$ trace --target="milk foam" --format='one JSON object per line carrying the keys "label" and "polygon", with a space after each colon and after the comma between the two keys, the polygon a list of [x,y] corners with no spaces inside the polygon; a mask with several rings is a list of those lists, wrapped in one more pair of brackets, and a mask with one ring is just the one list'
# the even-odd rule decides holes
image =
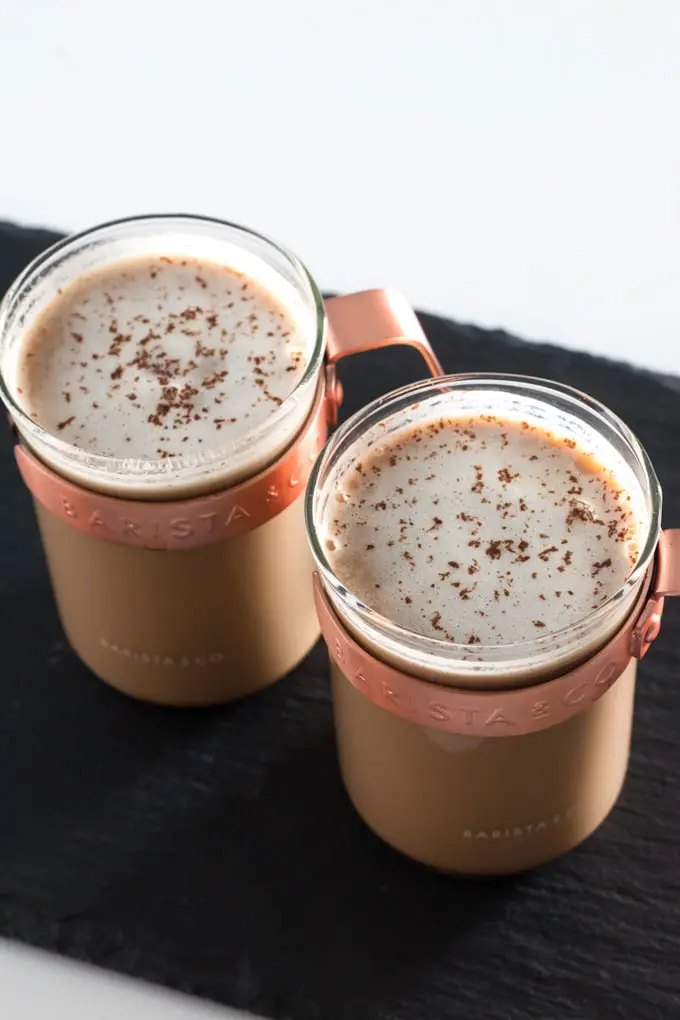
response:
{"label": "milk foam", "polygon": [[293,311],[261,283],[230,267],[195,258],[163,255],[115,262],[75,279],[46,306],[26,333],[16,357],[16,396],[22,407],[42,428],[86,452],[110,457],[152,460],[200,455],[208,449],[237,442],[265,424],[297,386],[309,361],[310,338]]}
{"label": "milk foam", "polygon": [[431,418],[409,426],[375,429],[358,456],[354,449],[336,470],[323,524],[327,559],[340,581],[367,606],[407,629],[442,641],[470,645],[501,645],[535,639],[574,624],[602,605],[623,586],[638,558],[647,517],[641,490],[620,464],[616,475],[602,465],[592,450],[542,425],[479,414],[463,418]]}

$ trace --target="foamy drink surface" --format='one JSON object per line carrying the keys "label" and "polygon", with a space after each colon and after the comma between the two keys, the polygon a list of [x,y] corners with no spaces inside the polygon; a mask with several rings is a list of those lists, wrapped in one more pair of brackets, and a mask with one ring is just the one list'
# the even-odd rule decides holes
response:
{"label": "foamy drink surface", "polygon": [[557,438],[541,426],[483,415],[462,419],[439,419],[393,431],[337,476],[329,505],[324,538],[329,562],[341,582],[366,605],[408,630],[444,641],[473,645],[500,645],[535,639],[573,624],[601,606],[625,583],[638,557],[640,540],[639,508],[612,475],[571,439]]}
{"label": "foamy drink surface", "polygon": [[42,428],[89,453],[119,458],[148,458],[189,457],[238,440],[265,423],[294,389],[307,368],[308,348],[292,313],[264,286],[229,267],[189,258],[159,257],[120,261],[81,277],[55,296],[26,334],[17,363],[17,398],[27,412]]}

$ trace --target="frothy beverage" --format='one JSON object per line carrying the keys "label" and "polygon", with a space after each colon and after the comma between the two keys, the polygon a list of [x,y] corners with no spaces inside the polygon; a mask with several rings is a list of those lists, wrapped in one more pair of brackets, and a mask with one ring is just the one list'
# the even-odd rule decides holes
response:
{"label": "frothy beverage", "polygon": [[314,282],[296,257],[259,234],[220,221],[182,216],[137,218],[104,225],[58,243],[24,272],[0,306],[0,389],[17,428],[17,464],[32,495],[57,605],[68,641],[84,663],[106,682],[138,698],[177,706],[230,701],[277,681],[295,666],[319,637],[301,498],[305,482],[326,435],[328,410],[324,386],[325,318]]}
{"label": "frothy beverage", "polygon": [[531,640],[574,624],[605,603],[623,586],[639,556],[642,509],[614,476],[570,438],[559,438],[539,425],[482,415],[460,419],[441,418],[394,431],[377,442],[338,476],[324,535],[328,559],[341,582],[366,605],[401,626],[419,634],[461,645],[501,645]]}
{"label": "frothy beverage", "polygon": [[326,310],[313,277],[295,255],[257,232],[212,219],[179,215],[139,217],[106,224],[59,242],[24,271],[0,305],[0,394],[16,426],[18,468],[33,498],[57,605],[67,637],[80,658],[106,682],[141,699],[177,705],[221,703],[251,693],[283,677],[304,657],[320,635],[313,590],[313,566],[304,526],[304,490],[343,396],[333,371],[337,359],[365,349],[406,342],[418,349],[432,371],[440,369],[412,310],[399,294],[381,289],[335,298]]}
{"label": "frothy beverage", "polygon": [[635,687],[634,628],[641,612],[658,520],[658,485],[641,446],[611,412],[577,392],[543,381],[511,376],[452,376],[405,389],[373,403],[334,433],[317,466],[308,498],[309,533],[319,572],[318,607],[331,662],[331,682],[340,767],[350,799],[373,830],[396,849],[437,868],[472,874],[497,874],[530,868],[565,852],[591,834],[614,805],[626,772]]}
{"label": "frothy beverage", "polygon": [[[310,339],[291,300],[287,305],[264,285],[231,267],[198,259],[162,256],[116,262],[80,277],[55,296],[26,333],[16,357],[16,394],[23,409],[45,430],[87,452],[106,457],[147,460],[200,457],[211,450],[244,441],[252,432],[262,428],[298,385],[308,363]],[[248,466],[251,473],[276,454],[281,437],[274,433]],[[222,485],[233,474],[233,463],[227,459],[217,468]]]}

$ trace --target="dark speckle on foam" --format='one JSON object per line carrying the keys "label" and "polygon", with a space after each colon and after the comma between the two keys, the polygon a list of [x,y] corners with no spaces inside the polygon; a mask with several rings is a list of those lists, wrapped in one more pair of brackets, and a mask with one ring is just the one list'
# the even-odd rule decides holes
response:
{"label": "dark speckle on foam", "polygon": [[339,478],[327,525],[327,552],[337,577],[362,601],[396,623],[418,633],[462,644],[503,644],[532,639],[574,623],[610,598],[626,580],[638,555],[639,524],[634,507],[613,476],[569,439],[561,439],[529,422],[509,422],[486,415],[462,419],[437,419],[396,431],[371,448]]}
{"label": "dark speckle on foam", "polygon": [[17,393],[27,412],[50,432],[89,452],[116,457],[156,459],[198,453],[205,446],[221,446],[240,438],[266,421],[295,387],[305,370],[307,357],[305,341],[291,312],[259,283],[228,267],[192,259],[161,256],[151,259],[121,261],[79,278],[55,297],[26,334],[19,362]]}

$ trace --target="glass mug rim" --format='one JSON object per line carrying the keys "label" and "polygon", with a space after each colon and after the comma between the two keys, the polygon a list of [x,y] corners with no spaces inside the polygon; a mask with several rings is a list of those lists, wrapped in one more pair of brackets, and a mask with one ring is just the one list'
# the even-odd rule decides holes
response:
{"label": "glass mug rim", "polygon": [[[334,432],[312,469],[305,495],[305,521],[308,539],[321,581],[335,605],[346,611],[360,633],[365,627],[373,643],[401,655],[413,653],[413,668],[424,667],[427,672],[456,667],[472,676],[491,677],[485,666],[512,664],[515,672],[519,672],[559,642],[576,633],[586,624],[596,627],[622,599],[641,583],[651,564],[660,532],[662,491],[651,461],[642,444],[624,422],[605,405],[574,387],[551,380],[518,374],[481,372],[454,374],[410,384],[376,399],[357,412]],[[424,635],[396,623],[362,603],[336,575],[325,553],[319,536],[317,507],[323,493],[326,477],[341,456],[374,425],[396,411],[444,390],[448,392],[465,387],[490,390],[494,387],[516,388],[524,394],[543,398],[544,404],[551,394],[571,403],[576,413],[580,407],[598,418],[623,441],[641,469],[649,502],[649,516],[647,532],[635,565],[622,586],[596,610],[565,627],[538,638],[505,644],[466,645]],[[472,650],[477,657],[482,651],[491,658],[483,663],[471,654]]]}
{"label": "glass mug rim", "polygon": [[[67,463],[83,467],[94,477],[111,480],[114,476],[124,483],[167,484],[176,478],[189,479],[195,471],[212,468],[244,454],[286,419],[311,384],[318,381],[326,347],[327,319],[322,295],[312,275],[304,264],[291,250],[264,234],[239,224],[213,217],[184,213],[152,213],[113,219],[62,238],[31,261],[15,280],[0,303],[0,396],[18,429]],[[7,351],[7,345],[15,330],[26,328],[16,324],[31,288],[54,272],[64,258],[75,255],[88,243],[105,242],[119,230],[133,229],[124,237],[133,240],[154,226],[160,229],[176,227],[178,232],[190,233],[193,228],[212,229],[226,241],[234,233],[258,242],[284,260],[298,282],[308,289],[314,309],[315,325],[314,342],[305,371],[290,394],[262,424],[231,443],[217,445],[200,454],[159,458],[122,458],[92,453],[55,435],[41,426],[17,402],[8,384],[2,363]],[[77,273],[69,278],[69,284],[79,277]]]}

